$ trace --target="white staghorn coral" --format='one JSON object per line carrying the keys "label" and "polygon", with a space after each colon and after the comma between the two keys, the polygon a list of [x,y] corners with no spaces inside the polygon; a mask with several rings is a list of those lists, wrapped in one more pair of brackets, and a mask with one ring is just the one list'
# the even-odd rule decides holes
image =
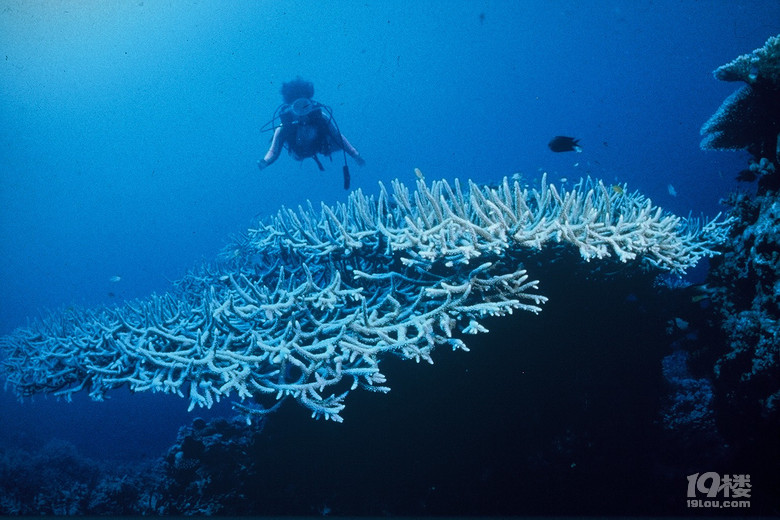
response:
{"label": "white staghorn coral", "polygon": [[585,179],[569,192],[543,182],[540,189],[529,190],[505,179],[495,189],[470,183],[466,192],[459,183],[418,181],[415,192],[395,180],[391,191],[382,186],[376,199],[356,190],[345,204],[282,210],[227,248],[220,264],[204,267],[179,282],[171,293],[112,309],[70,310],[35,322],[1,339],[5,377],[21,397],[43,392],[66,396],[83,389],[99,400],[109,389],[125,385],[136,391],[149,390],[173,393],[190,399],[190,406],[209,406],[230,395],[251,403],[235,405],[249,417],[266,412],[263,396],[279,401],[290,397],[309,408],[314,416],[340,421],[346,394],[357,387],[383,392],[389,390],[379,367],[380,356],[392,353],[404,358],[431,362],[431,351],[440,344],[467,349],[457,333],[473,334],[487,331],[480,321],[486,315],[500,316],[519,310],[537,313],[547,298],[537,293],[539,282],[530,279],[523,262],[535,251],[556,244],[576,246],[584,260],[612,258],[620,262],[640,262],[652,268],[681,272],[709,254],[724,240],[729,222],[714,220],[702,226],[665,213],[639,194],[608,189],[601,183]]}

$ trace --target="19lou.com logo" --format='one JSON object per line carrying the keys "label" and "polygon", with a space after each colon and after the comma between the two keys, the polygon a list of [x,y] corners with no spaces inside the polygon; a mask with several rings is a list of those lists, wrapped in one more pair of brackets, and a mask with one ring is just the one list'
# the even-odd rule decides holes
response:
{"label": "19lou.com logo", "polygon": [[687,476],[688,483],[687,490],[687,506],[693,508],[743,508],[750,507],[751,482],[749,474],[727,474],[721,475],[715,472],[691,474]]}

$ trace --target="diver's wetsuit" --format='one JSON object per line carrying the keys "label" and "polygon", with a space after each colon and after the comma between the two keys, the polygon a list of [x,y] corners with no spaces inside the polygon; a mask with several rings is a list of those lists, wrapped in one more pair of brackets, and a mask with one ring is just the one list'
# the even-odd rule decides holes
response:
{"label": "diver's wetsuit", "polygon": [[[333,122],[323,114],[323,122],[317,124],[288,126],[283,124],[275,129],[271,145],[263,160],[266,166],[272,164],[279,156],[285,144],[289,147],[291,153],[298,160],[311,157],[317,160],[316,154],[328,155],[343,148],[347,154],[360,163],[363,161],[358,152],[342,134],[340,134]],[[317,125],[324,124],[327,131],[325,135],[321,135],[320,129]]]}

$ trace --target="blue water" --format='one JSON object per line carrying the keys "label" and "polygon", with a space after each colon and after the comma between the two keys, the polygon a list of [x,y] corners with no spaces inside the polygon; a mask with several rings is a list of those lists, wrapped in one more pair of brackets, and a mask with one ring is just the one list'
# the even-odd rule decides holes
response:
{"label": "blue water", "polygon": [[[699,128],[737,86],[714,80],[714,68],[758,47],[780,31],[780,4],[776,0],[710,1],[614,1],[285,2],[145,1],[129,2],[0,2],[0,334],[8,333],[49,307],[108,305],[163,292],[188,269],[214,257],[230,237],[281,206],[344,200],[339,156],[320,173],[312,161],[297,163],[285,154],[263,173],[255,165],[267,148],[270,135],[259,131],[280,102],[280,84],[300,75],[315,82],[315,99],[331,106],[341,129],[368,162],[362,169],[351,162],[353,188],[376,193],[378,181],[415,181],[414,167],[429,179],[458,177],[486,183],[520,171],[530,181],[547,171],[550,181],[590,175],[638,189],[669,211],[714,214],[724,209],[717,201],[737,185],[734,176],[748,161],[744,152],[701,152]],[[0,394],[1,440],[66,438],[90,455],[126,457],[158,453],[174,440],[176,427],[191,420],[183,399],[117,392],[110,403],[92,403],[81,395],[73,405],[42,398],[19,405],[9,393]],[[579,137],[583,153],[551,153],[546,144],[555,134]]]}

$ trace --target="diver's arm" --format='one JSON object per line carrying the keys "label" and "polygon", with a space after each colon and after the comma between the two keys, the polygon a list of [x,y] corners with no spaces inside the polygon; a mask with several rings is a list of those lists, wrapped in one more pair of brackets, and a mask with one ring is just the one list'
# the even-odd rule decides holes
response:
{"label": "diver's arm", "polygon": [[281,126],[275,129],[270,147],[263,159],[257,162],[258,167],[262,170],[274,162],[279,156],[283,147],[283,143],[284,141],[281,135],[283,128]]}
{"label": "diver's arm", "polygon": [[365,165],[365,161],[354,147],[343,134],[340,133],[331,121],[329,125],[329,130],[333,139],[336,143],[340,142],[345,152],[349,155],[361,166]]}
{"label": "diver's arm", "polygon": [[361,166],[365,165],[365,160],[361,156],[357,150],[351,144],[343,134],[341,134],[340,137],[343,144],[344,149],[348,155],[349,155]]}

